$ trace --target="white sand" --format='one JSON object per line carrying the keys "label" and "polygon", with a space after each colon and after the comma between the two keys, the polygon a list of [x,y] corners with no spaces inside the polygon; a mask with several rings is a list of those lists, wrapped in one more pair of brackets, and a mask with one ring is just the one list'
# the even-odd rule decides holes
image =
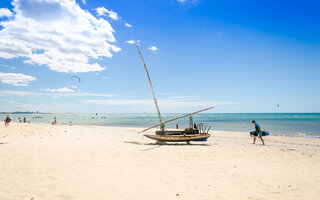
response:
{"label": "white sand", "polygon": [[271,136],[265,137],[266,146],[262,146],[258,139],[258,145],[251,144],[253,139],[244,133],[221,132],[211,131],[212,136],[206,143],[195,142],[191,145],[155,145],[153,141],[135,133],[142,129],[133,128],[102,127],[82,126],[55,126],[40,124],[19,124],[11,123],[9,127],[0,126],[0,200],[10,200],[81,199],[85,200],[94,199],[188,199],[224,199],[237,200],[245,199],[274,200],[303,200],[320,199],[320,139],[275,137]]}

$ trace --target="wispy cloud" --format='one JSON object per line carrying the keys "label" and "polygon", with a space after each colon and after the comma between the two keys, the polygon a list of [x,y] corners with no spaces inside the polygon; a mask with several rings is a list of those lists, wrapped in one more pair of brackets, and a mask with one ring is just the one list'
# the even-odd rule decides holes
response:
{"label": "wispy cloud", "polygon": [[[87,100],[82,100],[79,102],[98,108],[110,110],[114,112],[127,112],[125,113],[132,112],[150,112],[155,113],[156,111],[153,100],[139,99],[98,99],[89,99]],[[209,101],[195,100],[197,101],[189,100],[167,99],[159,99],[158,102],[162,113],[179,113],[183,112],[186,113],[196,111],[208,107],[214,106],[219,107],[225,105],[236,104],[232,102],[223,102]]]}
{"label": "wispy cloud", "polygon": [[119,20],[119,17],[117,13],[111,10],[109,10],[103,7],[99,7],[95,9],[97,10],[96,11],[99,17],[100,16],[107,16],[112,19],[115,20]]}
{"label": "wispy cloud", "polygon": [[126,41],[126,43],[131,44],[135,44],[139,45],[140,44],[140,40],[130,40]]}
{"label": "wispy cloud", "polygon": [[131,44],[137,43],[134,41],[136,40],[129,40],[127,41],[126,42],[126,43]]}
{"label": "wispy cloud", "polygon": [[[87,11],[82,9],[74,0],[44,1],[42,0],[14,0],[12,3],[15,12],[12,19],[1,21],[0,26],[4,27],[0,31],[0,57],[7,59],[22,57],[26,63],[47,66],[52,70],[60,72],[80,72],[101,71],[106,68],[95,62],[95,59],[100,59],[106,57],[111,59],[112,53],[122,50],[111,43],[116,41],[113,35],[114,30],[108,21],[101,18],[97,18]],[[8,11],[2,11],[3,13]]]}
{"label": "wispy cloud", "polygon": [[126,26],[130,28],[132,27],[132,25],[127,23],[125,23],[125,27]]}
{"label": "wispy cloud", "polygon": [[19,73],[0,73],[0,79],[2,83],[9,84],[15,86],[28,86],[29,82],[36,80],[36,78],[31,76]]}
{"label": "wispy cloud", "polygon": [[158,92],[157,95],[175,95],[177,93],[169,92]]}
{"label": "wispy cloud", "polygon": [[[154,103],[153,100],[135,99],[122,100],[120,99],[116,100],[104,99],[106,100],[96,99],[92,99],[90,100],[83,100],[84,103],[92,104],[93,105],[114,106],[139,106],[154,107]],[[231,104],[231,102],[224,102],[206,101],[202,101],[184,100],[164,99],[163,99],[158,100],[159,104],[162,105],[167,108],[171,108],[192,107],[202,107],[215,106],[225,104]]]}
{"label": "wispy cloud", "polygon": [[13,101],[6,101],[6,103],[2,104],[1,109],[1,110],[6,112],[19,111],[33,111],[52,112],[66,112],[71,110],[74,108],[79,108],[79,105],[72,103],[49,103],[51,104],[45,103],[41,103],[37,104],[31,103],[31,104],[15,102]]}
{"label": "wispy cloud", "polygon": [[42,89],[42,91],[53,92],[65,93],[66,92],[75,92],[75,91],[69,88],[65,87],[62,88],[52,89],[47,88],[49,89]]}
{"label": "wispy cloud", "polygon": [[82,0],[82,3],[85,4],[86,4],[86,0]]}
{"label": "wispy cloud", "polygon": [[31,92],[27,91],[9,90],[0,90],[0,96],[23,96],[27,97],[28,96],[54,96],[63,97],[76,96],[81,97],[79,96],[86,97],[115,97],[119,95],[113,94],[107,94],[95,93],[77,92],[68,92],[70,93],[64,92],[55,92],[51,91],[50,93],[46,92]]}
{"label": "wispy cloud", "polygon": [[148,48],[150,50],[154,52],[155,52],[159,49],[155,46],[152,46]]}
{"label": "wispy cloud", "polygon": [[1,67],[9,67],[9,65],[4,64],[0,64]]}
{"label": "wispy cloud", "polygon": [[194,3],[198,1],[199,0],[177,0],[177,2],[182,3]]}
{"label": "wispy cloud", "polygon": [[170,96],[172,97],[167,97],[167,99],[172,99],[186,101],[196,101],[200,99],[200,96]]}
{"label": "wispy cloud", "polygon": [[5,8],[0,8],[0,18],[5,17],[11,17],[13,14],[9,9]]}

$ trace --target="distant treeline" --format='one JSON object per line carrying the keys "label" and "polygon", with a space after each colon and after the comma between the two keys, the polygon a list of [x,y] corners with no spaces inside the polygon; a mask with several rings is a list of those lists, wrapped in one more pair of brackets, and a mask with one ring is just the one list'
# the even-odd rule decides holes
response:
{"label": "distant treeline", "polygon": [[0,114],[53,114],[51,113],[34,112],[21,112],[18,111],[14,112],[0,112]]}

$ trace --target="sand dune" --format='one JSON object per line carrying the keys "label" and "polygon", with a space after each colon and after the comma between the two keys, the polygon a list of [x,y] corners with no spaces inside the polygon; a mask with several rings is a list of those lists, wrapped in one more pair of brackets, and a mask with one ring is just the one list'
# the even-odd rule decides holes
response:
{"label": "sand dune", "polygon": [[212,136],[209,141],[204,143],[157,145],[152,141],[138,134],[139,128],[76,126],[54,126],[42,124],[23,124],[11,123],[9,127],[1,126],[0,139],[0,199],[6,200],[81,199],[205,199],[246,199],[251,200],[320,199],[320,139],[280,137],[272,136],[266,137],[266,146],[252,144],[252,139],[245,133],[211,131]]}

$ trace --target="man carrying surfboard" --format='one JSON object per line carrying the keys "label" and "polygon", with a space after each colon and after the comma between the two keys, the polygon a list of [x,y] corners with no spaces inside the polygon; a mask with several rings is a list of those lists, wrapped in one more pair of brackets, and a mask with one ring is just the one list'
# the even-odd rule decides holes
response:
{"label": "man carrying surfboard", "polygon": [[256,141],[256,137],[259,137],[262,142],[263,145],[265,145],[264,140],[262,138],[262,134],[261,136],[262,132],[260,128],[259,124],[257,124],[253,119],[252,124],[256,125],[255,126],[255,130],[256,130],[254,135],[252,136],[254,136],[253,143],[254,145]]}

